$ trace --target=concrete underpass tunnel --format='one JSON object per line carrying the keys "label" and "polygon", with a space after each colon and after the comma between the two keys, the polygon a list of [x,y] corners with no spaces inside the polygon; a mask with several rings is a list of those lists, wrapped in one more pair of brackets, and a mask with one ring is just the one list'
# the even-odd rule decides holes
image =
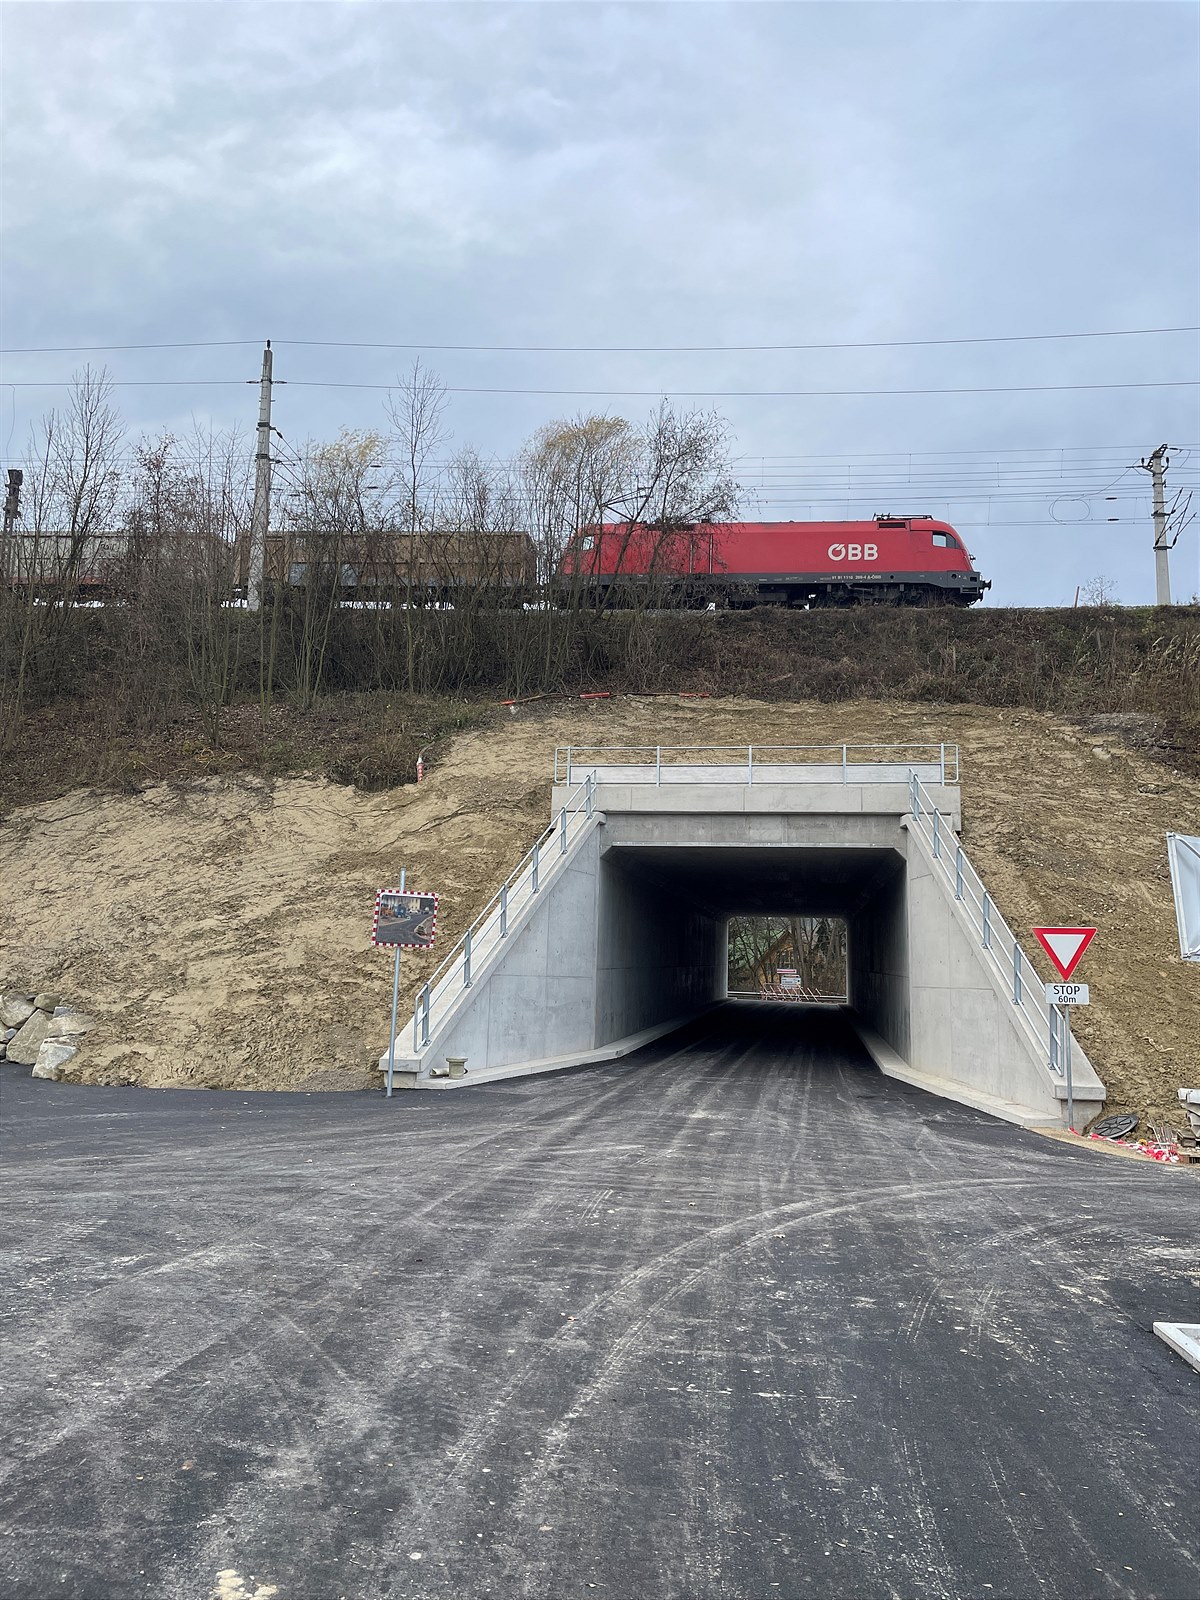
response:
{"label": "concrete underpass tunnel", "polygon": [[598,1043],[618,1039],[728,996],[730,921],[736,918],[831,918],[845,924],[846,984],[849,1003],[867,1025],[904,1056],[909,1046],[909,980],[905,860],[896,849],[870,846],[729,846],[613,845],[601,855],[598,957]]}

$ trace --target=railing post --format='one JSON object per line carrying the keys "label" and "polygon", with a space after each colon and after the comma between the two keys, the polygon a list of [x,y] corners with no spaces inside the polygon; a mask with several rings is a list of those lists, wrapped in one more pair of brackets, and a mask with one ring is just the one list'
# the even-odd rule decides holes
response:
{"label": "railing post", "polygon": [[934,859],[940,859],[941,853],[940,824],[940,815],[935,804],[932,815],[932,846]]}
{"label": "railing post", "polygon": [[1021,951],[1019,945],[1014,938],[1013,949],[1013,1003],[1019,1005],[1022,998],[1021,960]]}
{"label": "railing post", "polygon": [[421,995],[422,1021],[422,1045],[426,1047],[429,1043],[430,1031],[430,987],[428,982],[424,985]]}
{"label": "railing post", "polygon": [[502,939],[508,936],[508,884],[504,883],[500,892],[500,932]]}
{"label": "railing post", "polygon": [[420,996],[418,995],[417,999],[414,1003],[413,1024],[413,1047],[414,1053],[418,1051],[420,1047],[419,1038],[419,1028]]}
{"label": "railing post", "polygon": [[1049,1033],[1050,1043],[1049,1060],[1051,1072],[1056,1074],[1059,1070],[1059,1053],[1060,1049],[1058,1033],[1059,1023],[1059,1008],[1050,1005],[1048,1012],[1050,1026]]}
{"label": "railing post", "polygon": [[566,855],[568,847],[568,815],[565,807],[560,809],[559,829],[560,841],[560,853]]}
{"label": "railing post", "polygon": [[748,747],[748,785],[753,786],[753,748],[751,744]]}
{"label": "railing post", "polygon": [[471,972],[472,936],[469,928],[464,937],[463,946],[463,987],[469,987],[472,981]]}
{"label": "railing post", "polygon": [[944,786],[946,782],[946,747],[943,741],[940,746],[940,781]]}
{"label": "railing post", "polygon": [[593,774],[588,773],[585,780],[585,798],[586,814],[589,819],[593,816],[594,810]]}
{"label": "railing post", "polygon": [[920,816],[919,780],[916,772],[911,772],[910,777],[911,809],[911,814],[914,820],[918,820]]}
{"label": "railing post", "polygon": [[532,854],[532,869],[531,873],[532,881],[532,893],[537,894],[539,887],[539,858],[540,848],[539,843],[535,843]]}
{"label": "railing post", "polygon": [[956,847],[955,868],[955,899],[960,902],[963,898],[963,851],[960,844]]}
{"label": "railing post", "polygon": [[984,891],[982,912],[983,916],[982,945],[983,949],[990,949],[991,945],[990,912],[991,906],[990,896],[986,890]]}
{"label": "railing post", "polygon": [[656,746],[656,786],[661,786],[661,746]]}
{"label": "railing post", "polygon": [[848,752],[847,747],[844,743],[841,748],[842,760],[842,782],[844,786],[848,781]]}

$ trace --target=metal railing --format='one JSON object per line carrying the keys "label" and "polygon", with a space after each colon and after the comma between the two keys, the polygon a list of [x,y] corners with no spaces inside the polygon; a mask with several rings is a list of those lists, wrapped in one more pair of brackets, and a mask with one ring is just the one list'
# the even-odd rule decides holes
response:
{"label": "metal railing", "polygon": [[1005,986],[1015,1009],[1024,1021],[1055,1082],[1063,1078],[1064,1030],[1067,1025],[1057,1009],[1046,1004],[1043,986],[1029,958],[1006,923],[962,847],[917,773],[909,776],[910,825],[928,845],[935,869],[952,891],[973,926],[981,950]]}
{"label": "metal railing", "polygon": [[412,1050],[414,1055],[425,1049],[458,996],[473,985],[474,975],[508,938],[510,923],[521,915],[545,887],[546,881],[596,819],[595,784],[590,774],[574,787],[555,817],[520,863],[419,990],[414,1004],[412,1024]]}
{"label": "metal railing", "polygon": [[554,782],[573,784],[590,772],[598,781],[666,784],[686,782],[762,783],[904,783],[915,770],[925,782],[952,783],[959,782],[959,746],[942,742],[934,745],[892,744],[801,746],[559,746],[555,750]]}

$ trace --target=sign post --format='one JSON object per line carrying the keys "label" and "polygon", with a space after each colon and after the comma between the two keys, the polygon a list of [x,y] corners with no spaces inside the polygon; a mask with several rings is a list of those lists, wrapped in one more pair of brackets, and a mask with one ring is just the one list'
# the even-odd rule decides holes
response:
{"label": "sign post", "polygon": [[388,1098],[393,1094],[401,950],[405,947],[427,949],[433,947],[439,896],[406,892],[406,869],[401,869],[399,888],[377,891],[372,932],[372,943],[377,947],[394,947],[393,993],[386,1088]]}
{"label": "sign post", "polygon": [[1053,928],[1033,928],[1034,933],[1064,981],[1046,984],[1046,999],[1049,1006],[1056,1006],[1067,1091],[1068,1127],[1074,1132],[1073,1090],[1071,1054],[1072,1046],[1069,1013],[1070,1006],[1091,1003],[1088,985],[1070,982],[1074,971],[1097,931],[1095,927]]}
{"label": "sign post", "polygon": [[[401,960],[401,947],[397,944],[394,955],[393,995],[389,1044],[389,1060],[386,1084],[386,1096],[391,1097],[393,1090],[395,1043],[397,1027],[398,996]],[[406,880],[406,869],[401,868],[399,890],[404,891]]]}

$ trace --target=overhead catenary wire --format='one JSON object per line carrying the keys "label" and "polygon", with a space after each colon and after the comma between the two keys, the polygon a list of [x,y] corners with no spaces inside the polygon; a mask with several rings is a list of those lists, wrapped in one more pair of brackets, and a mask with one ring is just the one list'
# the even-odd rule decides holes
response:
{"label": "overhead catenary wire", "polygon": [[[731,466],[738,470],[806,478],[852,471],[858,481],[901,481],[934,475],[964,482],[996,477],[998,471],[1028,482],[1039,478],[1062,481],[1074,475],[1089,478],[1121,467],[1120,477],[1126,469],[1124,462],[1142,445],[1099,445],[977,448],[969,450],[905,451],[799,455],[775,455],[747,450],[731,457]],[[497,468],[519,464],[520,456],[496,455],[488,458],[489,464]],[[127,458],[139,455],[140,447],[131,443],[116,453]],[[24,462],[25,454],[0,455],[0,464]],[[1200,449],[1198,445],[1175,447],[1184,457]],[[190,436],[185,434],[177,441],[185,458]],[[449,467],[452,463],[441,458],[428,464],[434,469]],[[1067,459],[1078,454],[1090,459],[1079,461]],[[248,460],[252,454],[248,445],[242,452]],[[1106,454],[1114,458],[1110,461],[1100,460]]]}

